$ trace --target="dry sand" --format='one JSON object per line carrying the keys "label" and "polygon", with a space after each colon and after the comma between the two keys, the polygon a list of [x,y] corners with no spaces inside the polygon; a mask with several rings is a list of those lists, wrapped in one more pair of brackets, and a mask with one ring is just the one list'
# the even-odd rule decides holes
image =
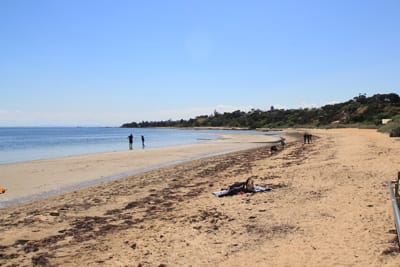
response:
{"label": "dry sand", "polygon": [[[395,178],[400,168],[400,142],[373,130],[339,129],[335,130],[312,130],[313,144],[304,145],[301,140],[292,139],[285,149],[271,156],[267,147],[258,148],[205,158],[154,170],[65,194],[2,209],[0,221],[0,266],[52,265],[73,266],[299,266],[399,266],[400,258],[388,188],[388,181]],[[238,181],[243,181],[250,176],[254,177],[257,184],[274,188],[269,192],[239,195],[222,198],[215,197],[211,193]]]}

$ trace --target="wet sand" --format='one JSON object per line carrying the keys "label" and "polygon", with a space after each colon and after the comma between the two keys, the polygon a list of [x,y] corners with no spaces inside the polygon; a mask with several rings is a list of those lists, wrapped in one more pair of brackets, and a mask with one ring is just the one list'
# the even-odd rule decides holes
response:
{"label": "wet sand", "polygon": [[[306,144],[292,137],[284,150],[272,155],[266,146],[191,161],[150,171],[69,193],[1,209],[0,228],[0,265],[9,266],[51,265],[76,266],[270,266],[398,266],[400,259],[391,204],[389,198],[388,181],[395,178],[400,165],[400,142],[373,130],[338,129],[334,130],[312,130],[314,144]],[[211,193],[238,181],[243,181],[251,175],[260,186],[271,186],[273,191],[218,198]]]}

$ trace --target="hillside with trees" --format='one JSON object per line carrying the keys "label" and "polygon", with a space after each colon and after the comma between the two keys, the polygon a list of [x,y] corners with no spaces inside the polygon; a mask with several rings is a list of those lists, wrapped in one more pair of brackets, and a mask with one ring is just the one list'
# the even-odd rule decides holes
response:
{"label": "hillside with trees", "polygon": [[400,98],[398,94],[392,93],[388,94],[376,94],[368,98],[364,93],[348,101],[341,103],[326,105],[321,107],[315,108],[285,109],[276,109],[273,107],[266,111],[256,109],[246,112],[238,110],[233,112],[219,113],[215,111],[212,115],[203,115],[187,120],[150,121],[134,122],[124,124],[120,127],[222,127],[235,128],[237,127],[250,129],[263,128],[313,127],[378,127],[382,125],[382,119],[390,119],[395,122],[400,122]]}

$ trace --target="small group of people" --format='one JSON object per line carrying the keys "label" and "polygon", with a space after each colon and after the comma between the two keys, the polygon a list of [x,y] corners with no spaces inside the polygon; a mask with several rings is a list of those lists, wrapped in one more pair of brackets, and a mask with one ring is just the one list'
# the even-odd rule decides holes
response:
{"label": "small group of people", "polygon": [[311,134],[307,132],[305,132],[304,135],[304,144],[308,143],[307,144],[313,143],[312,142],[312,134]]}
{"label": "small group of people", "polygon": [[[130,134],[128,137],[129,145],[129,149],[132,150],[133,148],[133,134]],[[142,146],[143,150],[145,146],[145,139],[143,135],[141,135]]]}

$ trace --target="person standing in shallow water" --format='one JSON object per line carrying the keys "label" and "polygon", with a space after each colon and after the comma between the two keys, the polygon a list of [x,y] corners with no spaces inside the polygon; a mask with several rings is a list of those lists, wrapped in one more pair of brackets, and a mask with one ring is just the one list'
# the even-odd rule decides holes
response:
{"label": "person standing in shallow water", "polygon": [[129,143],[129,149],[132,150],[133,140],[133,136],[131,133],[128,137]]}
{"label": "person standing in shallow water", "polygon": [[144,144],[145,140],[143,135],[141,135],[142,145],[143,150],[145,146],[145,142]]}

